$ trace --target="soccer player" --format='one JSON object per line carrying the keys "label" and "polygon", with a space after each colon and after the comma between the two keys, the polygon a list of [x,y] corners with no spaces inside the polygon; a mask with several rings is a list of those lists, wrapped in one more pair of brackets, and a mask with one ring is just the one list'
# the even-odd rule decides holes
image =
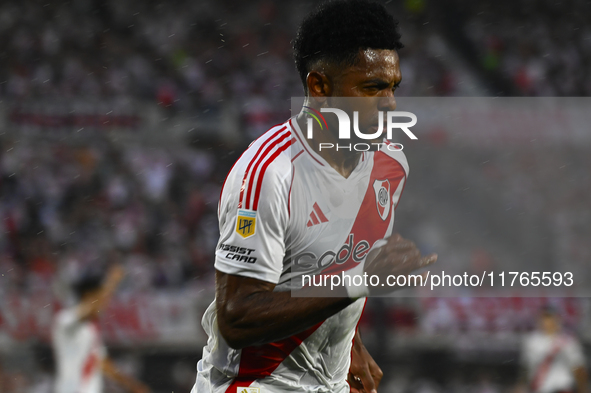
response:
{"label": "soccer player", "polygon": [[560,319],[555,310],[546,306],[540,313],[538,323],[538,329],[525,337],[522,348],[521,359],[523,370],[522,385],[526,385],[526,380],[529,387],[522,390],[534,393],[588,393],[588,378],[585,366],[585,358],[581,345],[577,339],[561,331]]}
{"label": "soccer player", "polygon": [[122,268],[114,265],[109,271],[104,283],[99,276],[84,277],[76,283],[73,288],[79,302],[73,307],[61,310],[56,316],[53,324],[52,335],[52,340],[57,367],[57,375],[55,389],[55,393],[103,393],[103,374],[112,379],[132,393],[149,393],[149,388],[140,382],[119,372],[113,363],[107,356],[98,328],[97,320],[100,311],[104,309],[124,274]]}
{"label": "soccer player", "polygon": [[306,139],[308,118],[338,97],[359,97],[367,104],[359,117],[359,127],[366,131],[378,127],[376,111],[393,111],[395,107],[394,92],[401,80],[397,50],[401,48],[396,22],[381,5],[360,0],[326,2],[303,21],[294,43],[294,58],[306,93],[305,110],[284,123],[272,128],[251,144],[234,165],[224,183],[218,208],[220,237],[216,253],[216,297],[201,320],[209,339],[198,365],[193,393],[330,392],[376,392],[383,373],[363,345],[357,328],[369,291],[367,287],[348,284],[338,287],[327,297],[327,289],[308,285],[301,288],[304,274],[333,274],[404,275],[436,261],[436,255],[422,256],[413,243],[393,233],[394,213],[408,174],[408,164],[402,151],[388,148],[382,136],[371,142],[384,142],[381,151],[321,150],[318,143],[338,143],[338,127],[326,115],[327,128],[313,122],[313,139]]}

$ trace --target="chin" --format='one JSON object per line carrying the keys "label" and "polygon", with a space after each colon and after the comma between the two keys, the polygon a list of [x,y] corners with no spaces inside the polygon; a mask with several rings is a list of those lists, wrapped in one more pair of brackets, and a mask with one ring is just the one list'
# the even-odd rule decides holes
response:
{"label": "chin", "polygon": [[378,144],[385,143],[385,139],[381,137],[379,138],[378,138],[366,141],[364,142],[371,144]]}

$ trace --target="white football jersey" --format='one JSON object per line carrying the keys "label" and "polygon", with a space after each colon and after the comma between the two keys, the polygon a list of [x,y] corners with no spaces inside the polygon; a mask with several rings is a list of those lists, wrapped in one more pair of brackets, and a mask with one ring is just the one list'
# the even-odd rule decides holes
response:
{"label": "white football jersey", "polygon": [[564,334],[548,335],[541,332],[534,332],[527,335],[523,343],[521,364],[526,368],[533,392],[538,393],[550,393],[554,392],[575,390],[575,379],[573,371],[576,368],[585,366],[585,360],[583,350],[580,343],[573,337]]}
{"label": "white football jersey", "polygon": [[80,321],[77,314],[77,306],[59,311],[55,318],[52,329],[52,340],[57,367],[57,375],[55,389],[55,393],[102,393],[103,388],[102,371],[102,362],[106,355],[106,350],[102,342],[99,330],[96,324],[90,321]]}
{"label": "white football jersey", "polygon": [[[346,179],[310,148],[293,117],[288,122],[274,127],[250,145],[234,165],[224,184],[219,205],[220,237],[216,253],[215,268],[224,273],[249,277],[277,284],[274,291],[287,291],[300,287],[302,274],[332,274],[353,268],[363,261],[374,243],[392,233],[395,209],[403,189],[408,172],[407,162],[402,151],[365,152],[350,176]],[[273,392],[350,392],[346,379],[350,363],[352,340],[366,300],[359,299],[348,307],[317,325],[286,339],[277,342],[235,350],[227,345],[217,326],[215,300],[203,315],[202,324],[209,338],[197,367],[198,373],[193,393],[223,392],[236,393]]]}

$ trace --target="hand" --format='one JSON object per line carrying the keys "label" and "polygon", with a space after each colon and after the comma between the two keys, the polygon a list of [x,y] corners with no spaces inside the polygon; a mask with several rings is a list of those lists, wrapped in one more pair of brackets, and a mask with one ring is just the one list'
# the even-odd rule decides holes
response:
{"label": "hand", "polygon": [[407,275],[420,268],[433,264],[437,259],[437,254],[431,254],[423,257],[413,241],[404,239],[399,234],[395,234],[384,240],[387,242],[382,246],[374,248],[369,254],[365,263],[365,272],[370,276],[374,274],[384,279],[389,275]]}
{"label": "hand", "polygon": [[355,344],[353,346],[351,364],[348,376],[348,381],[351,388],[351,393],[377,393],[377,389],[383,376],[383,372],[365,348],[358,336],[356,336]]}

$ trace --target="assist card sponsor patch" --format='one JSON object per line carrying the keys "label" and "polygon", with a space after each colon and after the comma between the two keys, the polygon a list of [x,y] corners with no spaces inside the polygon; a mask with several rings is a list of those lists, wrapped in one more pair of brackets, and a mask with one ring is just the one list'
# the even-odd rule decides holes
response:
{"label": "assist card sponsor patch", "polygon": [[236,231],[241,237],[246,238],[255,235],[256,223],[256,211],[249,210],[243,209],[239,209],[238,212],[236,226]]}

